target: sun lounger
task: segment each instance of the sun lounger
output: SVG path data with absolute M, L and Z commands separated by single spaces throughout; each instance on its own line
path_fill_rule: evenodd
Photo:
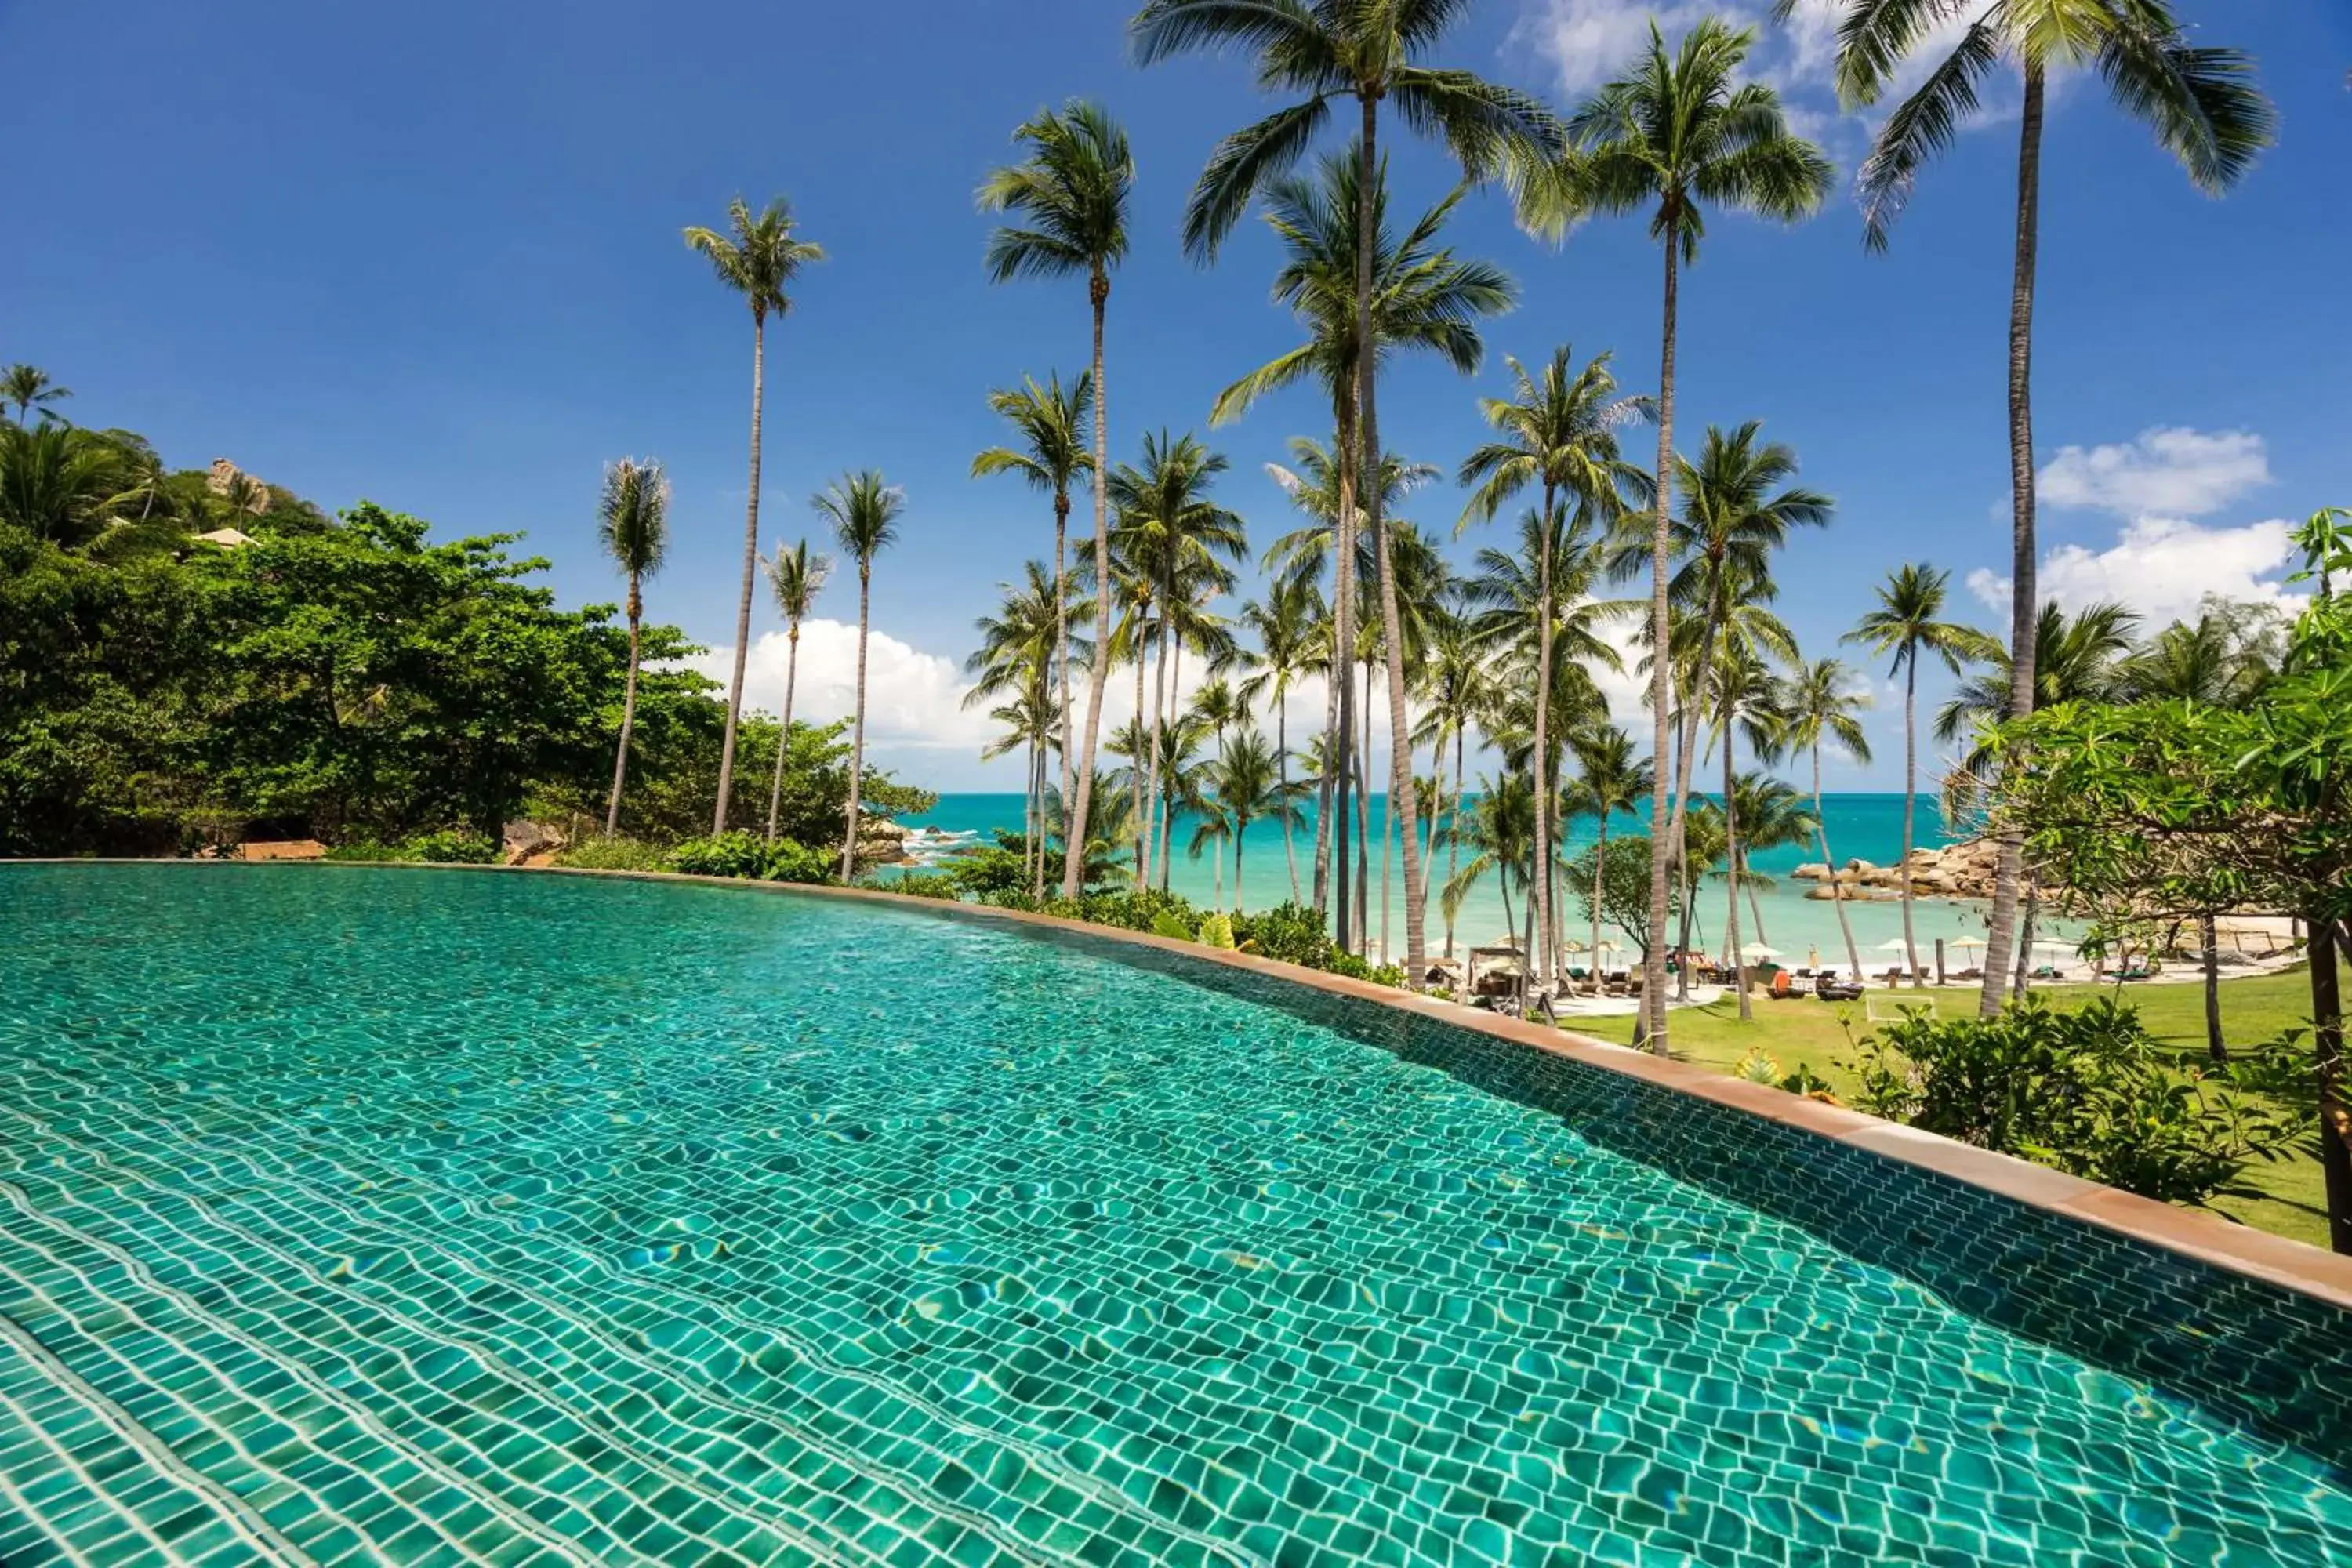
M 1774 971 L 1769 994 L 1778 999 L 1796 995 L 1797 990 L 1793 984 L 1791 974 L 1786 970 Z
M 1818 998 L 1826 1001 L 1847 1001 L 1860 999 L 1864 989 L 1860 983 L 1840 980 L 1826 972 L 1816 978 L 1814 994 Z

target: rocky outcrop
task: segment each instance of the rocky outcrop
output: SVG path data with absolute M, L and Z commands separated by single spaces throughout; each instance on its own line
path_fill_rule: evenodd
M 862 816 L 857 857 L 860 865 L 879 865 L 908 862 L 913 858 L 905 847 L 912 830 L 887 818 Z
M 1792 873 L 1797 879 L 1822 884 L 1808 891 L 1807 898 L 1824 901 L 1836 897 L 1832 883 L 1853 901 L 1874 901 L 1899 897 L 1906 874 L 1915 896 L 1990 899 L 1999 850 L 1992 839 L 1976 838 L 1941 848 L 1917 847 L 1904 864 L 1883 867 L 1857 858 L 1833 871 L 1822 862 L 1802 864 Z
M 537 867 L 551 864 L 557 853 L 568 845 L 568 837 L 561 828 L 552 825 L 520 819 L 506 823 L 502 829 L 502 860 L 505 865 Z

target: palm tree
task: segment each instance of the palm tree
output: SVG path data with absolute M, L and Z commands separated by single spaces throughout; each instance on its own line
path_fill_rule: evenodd
M 660 569 L 668 540 L 667 515 L 670 488 L 659 463 L 624 458 L 606 467 L 597 515 L 598 538 L 603 550 L 627 578 L 626 611 L 629 638 L 623 717 L 604 829 L 607 837 L 615 834 L 635 718 L 643 606 L 641 582 Z
M 1615 430 L 1645 411 L 1647 399 L 1618 398 L 1608 353 L 1598 355 L 1580 371 L 1572 370 L 1572 349 L 1563 343 L 1535 378 L 1515 358 L 1507 360 L 1515 383 L 1513 399 L 1481 399 L 1481 411 L 1499 437 L 1475 449 L 1460 466 L 1459 483 L 1477 487 L 1463 514 L 1462 527 L 1474 519 L 1490 521 L 1507 500 L 1532 483 L 1543 492 L 1536 526 L 1547 536 L 1557 531 L 1562 498 L 1579 499 L 1607 523 L 1644 488 L 1641 474 L 1620 456 Z M 1531 609 L 1538 626 L 1535 669 L 1552 668 L 1554 545 L 1545 542 L 1530 549 L 1539 566 Z M 1549 876 L 1538 879 L 1532 893 L 1539 965 L 1546 965 L 1558 943 Z M 1534 685 L 1533 756 L 1549 760 L 1553 755 L 1548 679 Z M 1549 867 L 1553 858 L 1552 791 L 1543 790 L 1536 823 L 1536 863 Z M 1551 978 L 1538 967 L 1538 982 Z
M 792 303 L 788 290 L 803 265 L 825 258 L 821 247 L 796 237 L 796 225 L 786 200 L 775 197 L 756 216 L 740 195 L 729 204 L 729 234 L 697 226 L 682 231 L 687 247 L 709 260 L 720 282 L 744 297 L 755 323 L 749 489 L 741 582 L 733 661 L 712 831 L 725 831 L 744 681 L 758 556 L 764 383 L 764 327 L 770 314 L 785 315 Z
M 1891 672 L 1905 679 L 1906 784 L 1901 889 L 1906 961 L 1915 986 L 1920 984 L 1913 920 L 1912 856 L 1915 845 L 1916 720 L 1916 673 L 1922 656 L 1935 656 L 1956 677 L 1969 664 L 1997 655 L 1998 644 L 1973 626 L 1939 619 L 1945 610 L 1948 573 L 1918 563 L 1908 563 L 1894 571 L 1877 590 L 1879 607 L 1866 612 L 1843 640 L 1891 657 Z
M 1328 666 L 1328 644 L 1321 626 L 1326 609 L 1320 594 L 1310 583 L 1276 581 L 1270 584 L 1264 598 L 1245 605 L 1238 619 L 1255 637 L 1259 647 L 1247 659 L 1251 670 L 1239 688 L 1242 700 L 1252 707 L 1270 697 L 1276 710 L 1276 755 L 1278 781 L 1286 793 L 1289 784 L 1286 702 L 1292 686 L 1307 675 Z M 1293 833 L 1299 814 L 1294 812 L 1281 820 L 1292 902 L 1302 902 Z
M 1773 707 L 1779 686 L 1765 660 L 1754 647 L 1727 640 L 1714 664 L 1711 689 L 1693 682 L 1694 694 L 1703 693 L 1712 706 L 1712 741 L 1720 744 L 1722 766 L 1720 805 L 1727 897 L 1725 938 L 1742 1022 L 1753 1020 L 1739 918 L 1739 900 L 1745 860 L 1750 847 L 1742 836 L 1748 824 L 1741 813 L 1748 801 L 1740 789 L 1737 765 L 1738 741 L 1744 734 L 1761 761 L 1771 761 L 1776 747 L 1779 715 Z
M 1234 844 L 1234 910 L 1244 910 L 1244 856 L 1247 831 L 1254 823 L 1274 819 L 1282 825 L 1286 839 L 1298 816 L 1305 784 L 1289 782 L 1278 753 L 1255 727 L 1244 726 L 1223 745 L 1210 775 L 1210 796 L 1229 826 Z
M 1857 178 L 1867 247 L 1881 251 L 1923 168 L 1950 145 L 1979 108 L 1980 83 L 2005 63 L 2020 71 L 2022 85 L 2009 342 L 2008 404 L 2012 501 L 2012 542 L 2010 712 L 2031 709 L 2037 618 L 2035 481 L 2031 408 L 2031 364 L 2039 237 L 2041 151 L 2048 75 L 2094 68 L 2118 107 L 2147 124 L 2201 192 L 2226 192 L 2274 139 L 2275 112 L 2253 84 L 2253 60 L 2238 50 L 2192 47 L 2168 0 L 2037 0 L 1985 8 L 1882 126 Z M 1836 81 L 1841 101 L 1852 109 L 1874 104 L 1905 72 L 1906 61 L 1931 37 L 1931 26 L 1963 16 L 1959 5 L 1848 0 L 1840 21 Z M 2002 830 L 1979 1008 L 1988 1017 L 1999 1010 L 2021 877 L 2022 837 Z M 1776 0 L 1776 16 L 1785 20 L 1797 0 Z
M 1045 864 L 1042 855 L 1046 753 L 1063 746 L 1062 711 L 1052 700 L 1055 667 L 1073 651 L 1083 661 L 1092 657 L 1089 639 L 1065 642 L 1070 615 L 1087 608 L 1082 599 L 1074 605 L 1075 582 L 1066 574 L 1056 582 L 1044 562 L 1030 561 L 1022 584 L 1003 584 L 1000 609 L 975 621 L 982 641 L 964 667 L 976 682 L 964 698 L 965 707 L 980 707 L 1011 693 L 1018 717 L 1007 718 L 1003 710 L 992 710 L 991 716 L 1015 725 L 1021 734 L 1011 744 L 1033 747 L 1024 795 L 1024 831 L 1031 852 L 1032 895 L 1042 896 Z M 1048 721 L 1039 724 L 1029 710 L 1036 692 L 1047 694 Z M 1012 747 L 999 744 L 984 754 L 1000 755 Z
M 1480 795 L 1463 815 L 1451 818 L 1441 833 L 1450 849 L 1469 852 L 1441 889 L 1440 905 L 1449 921 L 1457 919 L 1460 909 L 1479 879 L 1490 874 L 1496 876 L 1507 930 L 1518 929 L 1512 913 L 1511 894 L 1515 884 L 1524 891 L 1530 884 L 1535 801 L 1528 777 L 1516 770 L 1482 779 Z
M 1373 305 L 1379 106 L 1390 102 L 1411 129 L 1441 136 L 1467 181 L 1502 176 L 1523 193 L 1564 150 L 1564 136 L 1550 114 L 1534 98 L 1457 70 L 1420 64 L 1467 9 L 1461 0 L 1394 0 L 1376 5 L 1352 0 L 1148 0 L 1130 24 L 1137 57 L 1146 64 L 1193 50 L 1252 52 L 1260 86 L 1305 98 L 1224 138 L 1213 152 L 1188 203 L 1184 244 L 1196 259 L 1210 260 L 1257 192 L 1294 164 L 1327 123 L 1333 98 L 1354 97 L 1359 111 L 1355 342 L 1375 349 L 1356 354 L 1355 451 L 1381 454 L 1375 395 L 1379 358 Z M 1376 542 L 1391 734 L 1405 734 L 1403 641 L 1380 496 L 1376 487 L 1363 498 L 1364 520 Z M 1418 853 L 1409 834 L 1406 856 L 1408 971 L 1418 974 L 1424 963 L 1423 894 Z M 1392 745 L 1391 803 L 1410 823 L 1418 817 L 1409 752 Z
M 1044 387 L 1027 377 L 1023 387 L 997 389 L 989 394 L 990 407 L 1011 425 L 1022 441 L 1018 447 L 992 447 L 974 456 L 971 470 L 974 478 L 1011 472 L 1052 497 L 1055 521 L 1054 581 L 1066 580 L 1066 541 L 1070 482 L 1094 469 L 1089 444 L 1091 375 L 1082 373 L 1075 385 L 1065 393 L 1056 372 Z M 1066 614 L 1056 628 L 1054 662 L 1058 692 L 1059 732 L 1066 737 L 1072 730 Z M 1061 755 L 1061 788 L 1066 798 L 1072 794 L 1074 758 L 1066 745 Z
M 0 426 L 0 521 L 8 522 L 64 550 L 89 551 L 132 522 L 132 504 L 152 489 L 126 451 L 100 434 L 47 422 L 37 426 Z
M 1633 812 L 1652 789 L 1652 762 L 1634 755 L 1633 735 L 1615 724 L 1603 722 L 1584 726 L 1570 742 L 1578 762 L 1580 776 L 1573 798 L 1579 810 L 1592 814 L 1596 824 L 1595 874 L 1591 900 L 1591 951 L 1597 964 L 1601 942 L 1602 883 L 1610 824 L 1615 814 Z
M 1016 129 L 1013 140 L 1029 150 L 1025 161 L 992 171 L 976 194 L 982 211 L 1014 215 L 1020 226 L 995 228 L 989 237 L 985 262 L 992 279 L 1086 277 L 1092 316 L 1092 361 L 1086 384 L 1091 389 L 1095 529 L 1096 642 L 1102 648 L 1111 644 L 1110 595 L 1102 587 L 1112 581 L 1109 532 L 1108 435 L 1103 338 L 1111 273 L 1128 252 L 1127 209 L 1135 167 L 1126 133 L 1099 104 L 1074 100 L 1060 111 L 1041 110 Z M 1094 665 L 1072 811 L 1075 828 L 1066 834 L 1061 896 L 1075 900 L 1081 889 L 1108 667 L 1107 658 Z
M 1402 349 L 1433 352 L 1464 374 L 1475 370 L 1484 353 L 1477 321 L 1511 309 L 1517 292 L 1508 277 L 1488 263 L 1461 260 L 1434 239 L 1464 192 L 1459 190 L 1423 214 L 1400 241 L 1389 231 L 1385 164 L 1375 170 L 1370 192 L 1361 189 L 1365 165 L 1352 152 L 1322 159 L 1315 179 L 1289 175 L 1267 183 L 1266 217 L 1286 257 L 1273 287 L 1276 301 L 1291 307 L 1309 339 L 1229 386 L 1212 407 L 1213 424 L 1237 418 L 1266 393 L 1309 379 L 1319 381 L 1331 399 L 1335 426 L 1332 513 L 1341 536 L 1333 590 L 1337 645 L 1356 646 L 1357 605 L 1356 512 L 1363 485 L 1358 433 L 1360 279 L 1370 278 L 1371 339 L 1382 356 Z M 1337 932 L 1343 946 L 1349 941 L 1346 842 L 1348 785 L 1352 765 L 1336 779 L 1341 913 Z M 1327 718 L 1344 752 L 1353 736 L 1352 687 L 1342 682 Z M 1360 268 L 1358 253 L 1368 234 L 1372 254 Z M 1360 221 L 1368 197 L 1373 216 L 1368 229 Z M 1381 569 L 1376 550 L 1372 575 Z
M 16 363 L 0 373 L 0 411 L 12 403 L 16 408 L 16 424 L 26 426 L 38 408 L 45 422 L 56 418 L 54 405 L 73 395 L 71 389 L 56 384 L 47 373 L 29 363 Z
M 1466 734 L 1490 711 L 1497 693 L 1486 640 L 1477 637 L 1457 604 L 1451 604 L 1433 621 L 1422 688 L 1423 719 L 1413 739 L 1430 742 L 1441 770 L 1449 742 L 1454 755 L 1452 787 L 1445 799 L 1444 822 L 1458 821 L 1466 787 L 1465 771 Z M 1454 956 L 1454 924 L 1451 913 L 1445 915 L 1445 957 Z M 1458 843 L 1448 843 L 1448 880 L 1458 868 Z M 1433 812 L 1429 847 L 1433 858 L 1442 823 Z M 1461 598 L 1459 588 L 1450 598 Z
M 1836 867 L 1826 835 L 1826 816 L 1822 795 L 1821 757 L 1824 741 L 1835 743 L 1856 763 L 1866 764 L 1872 760 L 1867 737 L 1857 714 L 1870 707 L 1870 689 L 1838 658 L 1823 658 L 1801 666 L 1787 680 L 1781 699 L 1785 745 L 1810 755 L 1812 773 L 1813 821 L 1848 959 L 1850 975 L 1861 975 L 1862 965 L 1844 905 L 1843 886 L 1835 880 Z
M 1159 653 L 1153 730 L 1160 731 L 1160 710 L 1168 695 L 1171 648 L 1182 611 L 1192 602 L 1189 592 L 1180 600 L 1179 584 L 1200 567 L 1222 569 L 1218 561 L 1240 561 L 1247 546 L 1240 516 L 1207 499 L 1214 479 L 1230 466 L 1226 458 L 1205 447 L 1192 435 L 1173 438 L 1164 430 L 1146 437 L 1140 467 L 1119 466 L 1109 480 L 1129 558 L 1146 566 L 1154 582 L 1159 615 Z M 1160 795 L 1147 773 L 1147 803 Z M 1150 871 L 1148 834 L 1146 862 L 1139 868 L 1148 883 Z M 1160 749 L 1155 738 L 1147 769 Z
M 803 624 L 832 571 L 832 559 L 821 553 L 812 554 L 805 538 L 788 552 L 780 544 L 775 558 L 766 563 L 771 589 L 787 623 L 788 650 L 787 679 L 782 712 L 782 722 L 765 831 L 766 841 L 772 844 L 776 837 L 785 759 L 789 750 L 796 680 L 797 649 Z
M 1668 586 L 1679 268 L 1696 261 L 1707 205 L 1795 223 L 1817 211 L 1832 180 L 1832 167 L 1813 144 L 1792 133 L 1774 89 L 1738 76 L 1754 35 L 1711 17 L 1698 22 L 1671 56 L 1654 22 L 1648 49 L 1628 74 L 1605 85 L 1574 117 L 1570 131 L 1584 153 L 1554 226 L 1563 226 L 1579 205 L 1619 214 L 1646 209 L 1664 258 L 1663 325 L 1652 548 L 1652 637 L 1661 648 L 1670 642 Z M 1668 860 L 1681 839 L 1670 819 L 1665 759 L 1672 702 L 1668 663 L 1659 659 L 1653 668 L 1654 755 L 1660 760 L 1653 790 L 1651 917 L 1655 929 L 1645 951 L 1645 1026 L 1655 1051 L 1667 1051 L 1664 976 Z M 1674 812 L 1678 818 L 1687 778 L 1678 782 Z
M 2231 605 L 2210 598 L 2195 621 L 2177 621 L 2162 629 L 2131 655 L 2117 671 L 2123 695 L 2132 701 L 2191 701 L 2208 705 L 2236 703 L 2252 698 L 2276 675 L 2274 645 L 2279 616 L 2267 605 Z
M 853 882 L 859 826 L 864 742 L 866 720 L 865 702 L 870 612 L 870 584 L 874 558 L 897 539 L 897 524 L 904 508 L 904 492 L 887 484 L 878 469 L 847 473 L 811 500 L 814 509 L 833 528 L 837 547 L 857 565 L 860 594 L 852 751 L 847 794 L 846 822 L 841 861 L 841 881 Z
M 2071 616 L 2055 601 L 2043 604 L 2036 618 L 2031 704 L 2033 711 L 2062 702 L 2112 702 L 2130 700 L 2129 661 L 2138 616 L 2118 603 L 2097 602 Z M 1995 763 L 1979 732 L 2008 716 L 2015 688 L 2010 650 L 1994 643 L 1982 658 L 1987 668 L 1961 681 L 1938 712 L 1932 731 L 1937 740 L 1948 744 L 1975 739 L 1960 762 L 1958 780 L 1971 795 L 1990 781 Z
M 1129 817 L 1129 803 L 1116 781 L 1107 775 L 1093 782 L 1091 794 L 1099 807 L 1092 825 L 1097 836 L 1085 845 L 1083 858 L 1086 889 L 1092 889 L 1108 883 L 1118 868 L 1123 847 L 1133 836 Z M 1046 787 L 1045 813 L 1049 843 L 1059 839 L 1066 831 L 1068 816 L 1064 808 L 1066 797 L 1050 783 Z
M 1748 908 L 1756 923 L 1757 941 L 1769 943 L 1759 891 L 1777 885 L 1774 878 L 1755 869 L 1751 862 L 1756 854 L 1811 842 L 1817 829 L 1813 812 L 1806 806 L 1803 793 L 1765 771 L 1756 770 L 1739 773 L 1735 783 L 1735 803 L 1740 839 L 1738 868 L 1741 886 L 1748 895 Z M 1770 719 L 1785 731 L 1787 713 L 1775 710 Z M 1780 742 L 1764 754 L 1768 760 L 1777 760 Z M 1774 699 L 1787 689 L 1784 682 Z

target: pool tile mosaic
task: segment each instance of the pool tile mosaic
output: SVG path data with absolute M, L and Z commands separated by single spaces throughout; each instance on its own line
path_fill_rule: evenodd
M 0 1562 L 1319 1564 L 2314 1563 L 2352 1560 L 2352 1493 L 2343 1476 L 2342 1315 L 1837 1144 L 1444 1026 L 1149 955 L 864 906 L 678 886 L 354 868 L 0 867 L 0 931 L 14 1009 L 0 1017 Z

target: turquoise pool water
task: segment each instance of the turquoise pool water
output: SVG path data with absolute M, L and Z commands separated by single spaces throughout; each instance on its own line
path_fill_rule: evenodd
M 668 885 L 370 868 L 0 866 L 0 1563 L 176 1562 L 1117 1563 L 2294 1563 L 2352 1562 L 2352 1498 L 2319 1462 L 2136 1383 L 1954 1311 L 1906 1279 L 1580 1137 L 1560 1121 L 1294 1014 L 1008 931 L 839 902 Z

